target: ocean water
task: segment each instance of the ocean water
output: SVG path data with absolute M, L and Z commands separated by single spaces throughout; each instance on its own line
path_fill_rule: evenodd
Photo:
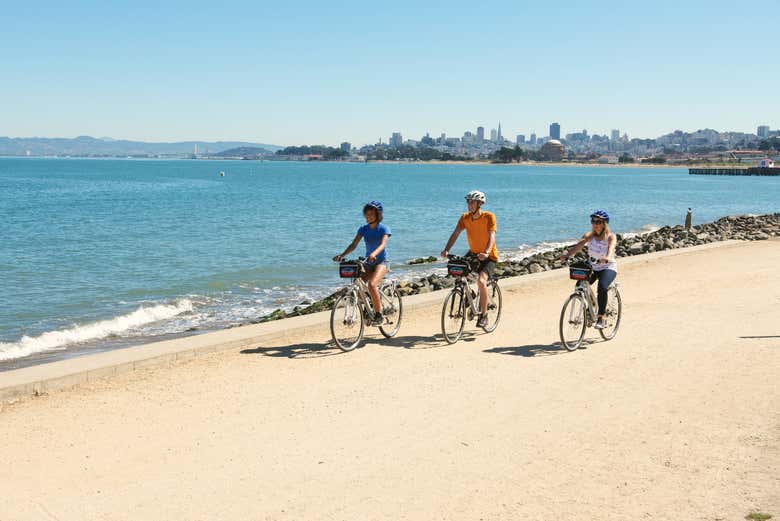
M 0 271 L 4 285 L 0 297 L 0 370 L 193 332 L 208 331 L 247 322 L 277 309 L 290 307 L 322 297 L 341 285 L 332 256 L 343 250 L 363 222 L 361 208 L 365 201 L 378 198 L 386 205 L 385 222 L 394 231 L 388 247 L 394 277 L 406 278 L 441 269 L 441 264 L 410 268 L 403 264 L 410 259 L 439 253 L 465 206 L 463 195 L 474 188 L 487 192 L 489 210 L 498 214 L 498 246 L 505 257 L 519 257 L 572 240 L 589 228 L 589 212 L 598 207 L 610 211 L 614 230 L 627 233 L 682 222 L 688 205 L 694 208 L 694 222 L 705 222 L 729 214 L 774 212 L 780 210 L 780 178 L 688 176 L 686 169 L 327 163 L 169 160 L 108 160 L 0 158 Z M 464 236 L 454 250 L 466 250 Z

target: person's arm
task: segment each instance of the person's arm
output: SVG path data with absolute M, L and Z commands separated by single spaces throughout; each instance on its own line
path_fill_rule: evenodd
M 489 234 L 488 244 L 483 252 L 478 253 L 479 260 L 486 260 L 489 256 L 495 244 L 496 231 L 492 230 L 488 232 Z
M 599 263 L 606 263 L 610 262 L 610 259 L 614 259 L 615 252 L 617 240 L 615 234 L 611 234 L 608 238 L 608 248 L 606 256 L 599 259 Z
M 586 233 L 580 241 L 579 241 L 573 246 L 564 254 L 560 258 L 560 260 L 566 260 L 571 257 L 575 255 L 583 249 L 590 237 L 590 233 Z
M 389 238 L 389 234 L 384 234 L 382 238 L 380 245 L 373 251 L 369 254 L 368 259 L 369 262 L 373 263 L 376 259 L 386 247 Z
M 355 250 L 359 243 L 362 237 L 359 233 L 355 237 L 349 246 L 340 254 L 333 257 L 333 260 L 337 262 L 340 261 L 350 253 Z
M 450 250 L 457 240 L 460 234 L 464 228 L 459 220 L 454 231 L 452 233 L 444 249 L 441 253 L 442 258 L 446 258 L 448 255 Z

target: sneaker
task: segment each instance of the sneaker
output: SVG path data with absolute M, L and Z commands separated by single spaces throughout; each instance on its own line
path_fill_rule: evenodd
M 604 329 L 606 326 L 605 320 L 602 318 L 598 318 L 598 319 L 594 327 L 596 329 Z
M 382 326 L 384 322 L 384 320 L 382 316 L 376 313 L 369 323 L 369 326 Z
M 480 314 L 476 324 L 477 327 L 483 328 L 487 326 L 488 317 L 486 313 L 484 314 Z

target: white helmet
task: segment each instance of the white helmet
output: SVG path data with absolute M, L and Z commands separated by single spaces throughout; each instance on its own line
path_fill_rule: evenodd
M 482 203 L 486 203 L 486 195 L 482 192 L 477 190 L 473 190 L 468 193 L 465 197 L 466 201 L 478 201 Z

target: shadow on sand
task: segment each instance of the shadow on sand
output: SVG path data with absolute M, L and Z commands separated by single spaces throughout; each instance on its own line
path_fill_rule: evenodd
M 250 348 L 239 351 L 243 354 L 258 354 L 273 357 L 296 359 L 303 358 L 315 358 L 343 354 L 344 352 L 336 347 L 331 341 L 327 343 L 305 343 L 280 346 L 259 346 L 254 348 Z
M 304 343 L 279 346 L 260 346 L 241 350 L 240 354 L 260 354 L 265 356 L 294 359 L 316 358 L 346 353 L 339 348 L 331 341 L 324 343 Z M 363 348 L 368 344 L 377 344 L 381 346 L 398 347 L 408 349 L 428 349 L 448 346 L 441 334 L 431 336 L 399 336 L 394 338 L 374 337 L 366 338 L 357 349 Z M 476 340 L 476 332 L 464 332 L 460 340 L 464 342 L 472 342 Z
M 761 339 L 776 338 L 780 338 L 780 335 L 760 335 L 756 336 L 741 336 L 738 338 L 743 339 Z
M 485 350 L 482 352 L 503 354 L 507 355 L 528 357 L 543 356 L 548 356 L 568 353 L 569 351 L 564 348 L 560 342 L 556 342 L 546 345 L 539 344 L 518 346 L 510 346 L 496 347 Z M 587 349 L 589 345 L 598 342 L 594 340 L 585 339 L 579 350 Z

